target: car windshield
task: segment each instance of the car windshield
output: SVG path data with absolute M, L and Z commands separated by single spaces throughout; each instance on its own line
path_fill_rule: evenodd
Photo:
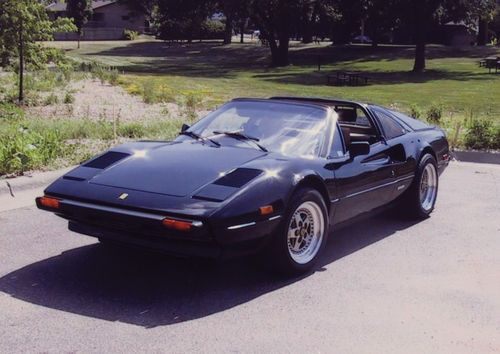
M 289 156 L 302 157 L 314 157 L 318 156 L 324 141 L 327 121 L 327 112 L 324 108 L 305 105 L 272 101 L 233 101 L 213 112 L 192 126 L 189 130 L 205 138 L 219 139 L 224 138 L 230 139 L 229 135 L 220 134 L 224 132 L 241 133 L 237 138 L 245 140 L 243 136 L 258 139 L 258 143 L 269 151 L 276 152 Z M 232 139 L 234 144 L 242 144 L 235 139 Z M 250 140 L 247 145 L 252 145 Z

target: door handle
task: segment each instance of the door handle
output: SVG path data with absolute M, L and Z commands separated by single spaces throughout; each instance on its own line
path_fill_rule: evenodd
M 373 160 L 363 161 L 363 163 L 370 165 L 385 165 L 390 163 L 391 161 L 390 157 L 389 156 L 385 156 L 385 157 L 378 158 Z

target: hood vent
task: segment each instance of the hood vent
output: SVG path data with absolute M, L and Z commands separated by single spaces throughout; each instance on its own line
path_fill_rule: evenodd
M 129 154 L 123 153 L 110 151 L 94 159 L 83 165 L 84 167 L 88 167 L 98 169 L 104 169 L 108 167 L 129 156 L 131 155 Z
M 213 184 L 223 186 L 236 188 L 240 188 L 261 174 L 262 172 L 261 170 L 245 168 L 238 168 L 230 173 L 216 180 Z

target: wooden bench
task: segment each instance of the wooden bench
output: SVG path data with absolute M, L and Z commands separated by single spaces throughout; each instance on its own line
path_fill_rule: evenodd
M 479 66 L 481 67 L 488 68 L 490 75 L 494 69 L 495 70 L 495 74 L 497 74 L 500 68 L 500 57 L 488 57 L 481 60 L 480 59 Z
M 351 86 L 368 85 L 369 78 L 354 72 L 339 71 L 332 75 L 327 75 L 327 84 L 330 85 L 343 86 L 347 85 Z

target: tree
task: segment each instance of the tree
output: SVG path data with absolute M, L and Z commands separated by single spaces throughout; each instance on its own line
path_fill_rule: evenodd
M 202 0 L 158 0 L 158 20 L 160 24 L 160 37 L 172 39 L 187 39 L 189 43 L 196 36 L 201 34 L 203 26 L 206 25 L 207 19 L 215 11 L 215 2 Z
M 19 94 L 18 99 L 21 104 L 24 100 L 24 69 L 26 63 L 37 63 L 43 50 L 38 41 L 42 41 L 51 40 L 54 32 L 61 31 L 74 31 L 76 28 L 70 19 L 59 19 L 53 22 L 49 19 L 44 5 L 38 1 L 34 0 L 0 0 L 0 48 L 3 61 L 8 62 L 14 57 L 18 57 L 19 69 Z
M 289 59 L 288 55 L 289 47 L 289 43 L 292 31 L 293 15 L 300 12 L 300 1 L 296 0 L 253 0 L 251 10 L 252 17 L 259 28 L 261 38 L 267 42 L 271 51 L 272 60 L 271 64 L 276 67 L 289 65 Z
M 82 35 L 82 29 L 84 25 L 88 22 L 92 15 L 92 0 L 67 0 L 67 13 L 68 17 L 72 18 L 77 28 L 78 36 L 78 48 L 80 48 L 80 39 Z
M 494 8 L 495 0 L 400 0 L 396 0 L 397 12 L 402 22 L 407 22 L 412 27 L 413 38 L 416 45 L 413 71 L 417 73 L 425 70 L 426 66 L 426 46 L 429 33 L 429 30 L 435 22 L 456 21 L 464 21 L 470 23 L 476 20 L 481 16 Z
M 232 40 L 232 35 L 236 26 L 240 31 L 241 35 L 241 41 L 243 44 L 243 34 L 249 15 L 249 8 L 250 0 L 220 0 L 217 4 L 217 9 L 220 9 L 226 17 L 225 23 L 225 27 L 224 44 L 230 44 Z
M 396 25 L 397 19 L 397 13 L 394 12 L 393 0 L 365 0 L 363 6 L 363 12 L 365 16 L 364 20 L 365 22 L 365 28 L 367 35 L 371 38 L 373 47 L 376 47 L 384 34 L 392 31 Z

